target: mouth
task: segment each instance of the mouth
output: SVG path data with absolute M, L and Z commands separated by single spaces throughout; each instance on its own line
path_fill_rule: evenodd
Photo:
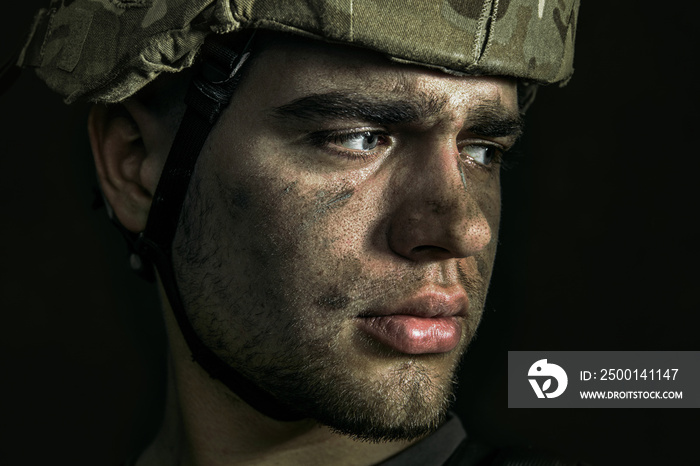
M 458 346 L 462 335 L 462 327 L 468 308 L 469 302 L 465 293 L 460 289 L 459 291 L 431 290 L 424 291 L 396 304 L 364 312 L 358 316 L 358 327 L 372 339 L 399 352 L 406 354 L 425 354 L 450 352 Z

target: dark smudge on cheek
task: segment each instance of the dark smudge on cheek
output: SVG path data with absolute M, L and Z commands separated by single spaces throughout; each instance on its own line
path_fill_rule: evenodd
M 486 257 L 480 256 L 476 256 L 476 261 L 477 269 L 479 273 L 479 277 L 486 283 L 481 285 L 485 291 L 488 285 L 492 271 L 492 267 L 494 254 L 490 252 Z
M 222 179 L 222 177 L 217 174 L 217 183 L 220 191 L 225 197 L 229 212 L 242 211 L 248 210 L 251 204 L 251 193 L 247 190 L 239 186 L 232 186 Z
M 332 209 L 336 209 L 341 207 L 347 203 L 351 199 L 355 192 L 355 188 L 347 188 L 342 190 L 336 195 L 328 197 L 326 191 L 321 191 L 317 192 L 318 206 L 316 209 L 316 214 L 323 214 Z
M 232 204 L 236 206 L 242 210 L 247 210 L 250 204 L 250 195 L 245 190 L 241 189 L 237 189 L 232 191 L 232 195 L 230 201 Z
M 327 294 L 319 297 L 316 303 L 319 307 L 326 309 L 332 310 L 336 310 L 345 309 L 350 304 L 351 300 L 348 296 L 341 294 Z

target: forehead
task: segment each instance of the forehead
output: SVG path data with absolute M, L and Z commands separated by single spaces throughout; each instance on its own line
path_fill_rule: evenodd
M 395 63 L 378 53 L 354 47 L 292 37 L 286 38 L 276 37 L 272 40 L 266 39 L 263 50 L 253 62 L 250 73 L 253 77 L 248 83 L 259 89 L 265 89 L 266 99 L 291 100 L 313 94 L 339 91 L 362 94 L 371 97 L 383 97 L 388 96 L 421 100 L 461 114 L 468 113 L 470 107 L 486 103 L 499 106 L 511 112 L 517 112 L 516 80 L 511 78 L 490 76 L 456 76 L 422 66 Z M 270 105 L 282 105 L 284 101 L 270 101 Z

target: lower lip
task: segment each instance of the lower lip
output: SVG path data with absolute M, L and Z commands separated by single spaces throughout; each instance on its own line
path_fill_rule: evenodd
M 461 324 L 456 317 L 438 317 L 426 318 L 407 315 L 388 315 L 390 316 L 367 317 L 359 319 L 359 327 L 377 341 L 402 353 L 411 354 L 445 353 L 450 351 L 458 345 L 461 337 Z

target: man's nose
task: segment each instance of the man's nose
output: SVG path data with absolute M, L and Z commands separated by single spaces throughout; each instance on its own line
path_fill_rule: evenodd
M 467 169 L 466 163 L 461 159 L 456 144 L 439 144 L 424 147 L 425 152 L 417 156 L 412 156 L 410 166 L 404 166 L 396 181 L 397 201 L 390 224 L 389 246 L 397 254 L 413 261 L 431 261 L 472 256 L 483 250 L 493 239 L 492 228 L 487 217 L 491 217 L 491 221 L 497 220 L 500 198 L 498 182 L 489 175 L 490 181 L 485 181 L 483 172 L 478 176 L 470 176 L 470 172 L 481 168 Z M 487 216 L 485 208 L 494 210 Z

